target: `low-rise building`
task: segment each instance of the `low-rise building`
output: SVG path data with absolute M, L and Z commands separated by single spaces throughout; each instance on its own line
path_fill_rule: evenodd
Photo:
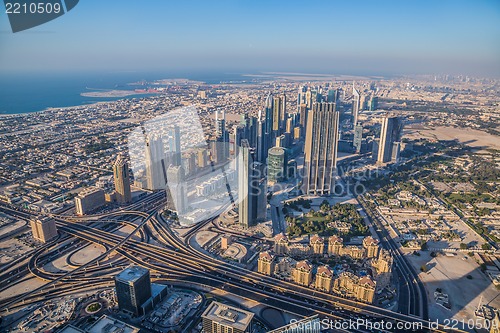
M 293 270 L 292 269 L 293 281 L 296 283 L 304 286 L 308 286 L 312 283 L 312 279 L 313 273 L 312 274 L 313 267 L 311 263 L 307 260 L 303 260 L 303 261 L 298 262 Z
M 333 272 L 331 268 L 327 265 L 323 265 L 325 266 L 320 266 L 318 267 L 315 279 L 315 288 L 326 292 L 330 292 L 332 287 L 333 277 Z
M 270 276 L 274 273 L 275 265 L 275 261 L 274 263 L 275 256 L 270 253 L 267 251 L 259 253 L 258 266 L 258 271 L 259 273 L 264 274 Z
M 81 216 L 87 214 L 96 209 L 104 205 L 105 203 L 105 197 L 104 192 L 101 188 L 91 187 L 80 192 L 75 198 L 75 204 L 76 214 Z
M 312 250 L 312 253 L 316 255 L 323 255 L 324 253 L 325 243 L 323 238 L 318 235 L 315 235 L 310 238 L 310 246 Z
M 49 241 L 57 237 L 57 230 L 54 219 L 47 217 L 35 217 L 30 220 L 30 223 L 32 231 L 33 238 L 44 243 Z

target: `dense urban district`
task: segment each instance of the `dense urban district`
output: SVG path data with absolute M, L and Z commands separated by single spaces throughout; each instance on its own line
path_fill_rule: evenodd
M 444 75 L 387 78 L 266 74 L 248 77 L 247 81 L 212 84 L 184 79 L 167 79 L 141 83 L 148 96 L 0 117 L 0 332 L 297 332 L 450 331 L 498 332 L 500 300 L 500 82 L 496 80 Z M 349 321 L 384 324 L 385 330 L 364 326 L 345 328 L 336 324 Z

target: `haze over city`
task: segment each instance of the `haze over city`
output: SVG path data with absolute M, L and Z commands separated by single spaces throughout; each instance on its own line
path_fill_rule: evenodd
M 439 73 L 498 76 L 500 72 L 500 26 L 500 6 L 497 1 L 358 1 L 354 2 L 322 1 L 307 3 L 299 1 L 225 1 L 147 2 L 127 1 L 116 3 L 89 0 L 78 4 L 77 8 L 56 20 L 24 32 L 11 34 L 7 18 L 0 19 L 0 41 L 3 50 L 0 55 L 0 72 L 48 71 L 103 71 L 197 70 L 248 71 L 282 71 L 371 75 Z

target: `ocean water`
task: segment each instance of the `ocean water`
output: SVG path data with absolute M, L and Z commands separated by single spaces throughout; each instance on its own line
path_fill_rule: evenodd
M 107 73 L 79 73 L 63 74 L 59 73 L 33 74 L 0 74 L 0 114 L 17 114 L 41 111 L 51 107 L 64 107 L 95 103 L 101 101 L 107 101 L 137 97 L 142 97 L 146 95 L 134 95 L 116 98 L 102 98 L 81 96 L 81 93 L 101 89 L 133 90 L 141 86 L 131 86 L 127 84 L 143 80 L 151 82 L 155 80 L 175 78 L 183 78 L 205 82 L 210 85 L 228 81 L 239 82 L 249 81 L 251 79 L 238 73 L 190 72 L 111 72 Z

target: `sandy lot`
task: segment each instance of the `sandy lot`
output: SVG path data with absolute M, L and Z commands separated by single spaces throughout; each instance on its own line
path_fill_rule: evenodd
M 478 264 L 471 258 L 464 260 L 464 254 L 457 254 L 456 256 L 450 257 L 440 255 L 435 258 L 430 257 L 430 252 L 426 251 L 421 251 L 421 256 L 406 255 L 418 272 L 423 264 L 427 264 L 429 271 L 426 273 L 420 272 L 419 277 L 426 287 L 429 304 L 429 315 L 432 320 L 441 320 L 453 318 L 460 320 L 477 319 L 474 315 L 474 310 L 478 305 L 482 295 L 484 303 L 496 308 L 500 308 L 500 293 L 494 286 L 490 280 L 481 272 Z M 433 294 L 436 288 L 441 288 L 443 292 L 448 294 L 452 306 L 451 311 L 435 303 Z M 473 279 L 466 279 L 467 275 L 471 275 Z
M 433 129 L 411 130 L 405 133 L 405 137 L 412 138 L 432 138 L 440 140 L 450 140 L 457 139 L 461 142 L 466 144 L 471 147 L 482 148 L 489 148 L 500 149 L 500 137 L 488 133 L 483 131 L 465 128 L 441 127 L 437 127 Z M 480 151 L 484 149 L 479 149 Z

